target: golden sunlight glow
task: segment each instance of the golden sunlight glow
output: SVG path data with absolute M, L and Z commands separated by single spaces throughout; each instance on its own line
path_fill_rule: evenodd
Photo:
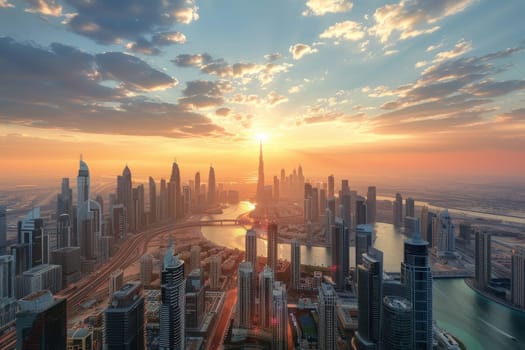
M 264 141 L 266 141 L 268 139 L 268 135 L 264 133 L 259 133 L 256 135 L 256 139 L 261 142 Z

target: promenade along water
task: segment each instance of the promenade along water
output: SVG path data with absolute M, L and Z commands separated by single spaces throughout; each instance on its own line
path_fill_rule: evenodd
M 525 349 L 525 314 L 509 309 L 474 292 L 464 283 L 463 279 L 452 279 L 448 280 L 433 280 L 433 315 L 440 325 L 459 337 L 469 349 L 493 349 L 504 350 Z M 389 224 L 379 223 L 375 225 L 376 235 L 375 247 L 384 252 L 384 269 L 388 272 L 400 272 L 400 262 L 403 258 L 403 242 L 405 238 L 401 232 Z M 224 226 L 203 227 L 202 231 L 205 238 L 219 245 L 244 250 L 244 241 L 245 231 L 242 227 Z M 301 246 L 301 262 L 306 265 L 329 266 L 331 262 L 330 249 L 322 247 L 311 247 Z M 203 218 L 203 220 L 211 218 L 225 218 L 234 219 L 239 215 L 252 209 L 252 204 L 245 202 L 225 209 L 223 214 Z M 279 244 L 279 258 L 290 260 L 290 244 Z M 266 241 L 258 240 L 258 255 L 266 256 Z M 354 266 L 354 249 L 350 248 L 350 255 L 351 265 Z

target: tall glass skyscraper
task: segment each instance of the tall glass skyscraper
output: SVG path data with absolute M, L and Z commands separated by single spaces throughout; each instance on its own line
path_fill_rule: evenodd
M 336 316 L 336 293 L 332 286 L 328 284 L 322 283 L 319 289 L 318 301 L 319 313 L 319 339 L 318 348 L 321 350 L 336 350 L 336 322 L 337 324 Z
M 252 325 L 253 312 L 255 308 L 254 277 L 254 271 L 251 262 L 248 261 L 240 263 L 238 271 L 238 299 L 237 310 L 239 327 L 249 329 Z
M 349 274 L 349 267 L 350 263 L 349 258 L 349 230 L 344 220 L 336 217 L 335 224 L 332 229 L 332 268 L 334 280 L 336 283 L 336 288 L 340 290 L 344 289 L 345 279 Z

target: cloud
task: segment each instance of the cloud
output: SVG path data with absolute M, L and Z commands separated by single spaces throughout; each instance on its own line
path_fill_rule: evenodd
M 21 125 L 38 128 L 46 128 L 105 134 L 148 135 L 175 137 L 223 136 L 229 134 L 224 128 L 213 123 L 209 118 L 193 111 L 185 104 L 176 104 L 153 101 L 143 96 L 135 96 L 129 92 L 157 89 L 173 85 L 176 81 L 167 75 L 150 67 L 147 63 L 132 56 L 118 52 L 92 55 L 70 46 L 54 43 L 47 49 L 17 42 L 13 38 L 0 38 L 0 101 L 0 123 Z
M 426 52 L 430 52 L 435 50 L 443 46 L 441 45 L 443 44 L 438 44 L 436 45 L 431 45 L 427 47 Z
M 288 101 L 288 99 L 286 96 L 282 95 L 280 95 L 276 92 L 275 91 L 271 91 L 267 96 L 266 99 L 266 103 L 270 105 L 270 106 L 274 106 Z
M 308 0 L 306 3 L 308 10 L 303 11 L 302 14 L 304 16 L 312 15 L 317 16 L 322 16 L 328 13 L 337 13 L 346 12 L 351 10 L 353 6 L 353 2 L 346 0 Z
M 461 56 L 471 51 L 472 49 L 472 44 L 462 39 L 462 40 L 458 41 L 458 42 L 452 50 L 437 53 L 433 62 L 440 62 Z
M 289 101 L 287 97 L 278 93 L 273 90 L 264 97 L 260 97 L 254 94 L 247 94 L 238 93 L 228 100 L 228 102 L 237 104 L 250 105 L 263 108 L 272 108 L 279 104 Z
M 96 55 L 96 62 L 99 68 L 99 73 L 107 80 L 111 80 L 120 81 L 128 90 L 143 91 L 163 90 L 178 84 L 175 79 L 164 73 L 150 67 L 147 63 L 136 57 L 128 54 L 117 52 L 110 52 Z
M 56 4 L 55 0 L 26 0 L 29 6 L 29 7 L 25 9 L 26 12 L 35 13 L 51 16 L 57 17 L 62 15 L 62 6 L 57 4 Z
M 343 22 L 338 22 L 328 28 L 322 33 L 320 34 L 320 38 L 342 39 L 350 41 L 356 41 L 361 39 L 366 35 L 361 24 L 357 22 L 351 21 L 345 21 Z
M 186 41 L 186 36 L 179 32 L 163 32 L 152 35 L 151 40 L 149 40 L 143 37 L 138 38 L 135 42 L 131 42 L 126 44 L 126 48 L 134 53 L 138 53 L 148 55 L 157 55 L 161 53 L 160 47 L 175 44 L 184 44 Z
M 475 0 L 443 0 L 439 1 L 423 0 L 402 0 L 398 3 L 385 5 L 377 9 L 374 13 L 374 26 L 370 28 L 369 33 L 378 37 L 381 43 L 387 43 L 392 36 L 398 33 L 398 39 L 402 40 L 413 37 L 434 32 L 440 28 L 435 24 L 446 17 L 459 13 L 472 4 Z
M 171 61 L 177 66 L 182 67 L 193 67 L 197 68 L 202 72 L 211 75 L 217 76 L 221 78 L 233 78 L 256 77 L 262 85 L 266 85 L 272 81 L 275 75 L 288 71 L 292 64 L 284 63 L 279 64 L 270 62 L 262 64 L 247 62 L 241 62 L 230 64 L 223 59 L 216 59 L 206 53 L 201 54 L 181 54 Z
M 467 86 L 467 91 L 473 95 L 479 97 L 495 97 L 499 96 L 506 95 L 515 91 L 521 90 L 525 89 L 525 80 L 510 80 L 506 81 L 484 81 L 478 84 L 474 84 L 468 87 Z
M 229 115 L 232 111 L 230 108 L 223 107 L 218 109 L 215 112 L 216 115 L 225 117 Z
M 273 62 L 278 60 L 282 58 L 281 54 L 279 53 L 274 53 L 272 54 L 268 54 L 264 55 L 265 60 L 270 61 L 268 62 Z
M 420 68 L 425 66 L 429 63 L 427 61 L 423 60 L 424 61 L 419 61 L 415 64 L 415 68 Z
M 300 92 L 300 91 L 303 87 L 303 85 L 302 84 L 298 84 L 300 85 L 295 85 L 289 88 L 288 91 L 291 95 L 292 94 Z
M 305 56 L 306 55 L 312 54 L 318 52 L 317 48 L 313 48 L 306 44 L 298 43 L 291 46 L 290 45 L 289 52 L 292 53 L 293 60 L 298 60 Z
M 231 93 L 233 88 L 230 82 L 222 80 L 214 81 L 196 80 L 198 81 L 190 81 L 186 83 L 186 87 L 183 91 L 184 97 L 178 99 L 178 103 L 190 109 L 197 108 L 195 109 L 212 107 L 224 104 L 224 94 Z
M 6 0 L 0 0 L 0 8 L 14 8 L 14 5 L 10 3 Z
M 64 0 L 68 5 L 74 8 L 75 13 L 67 22 L 67 26 L 76 33 L 87 37 L 101 44 L 114 44 L 126 39 L 136 42 L 147 35 L 154 35 L 163 32 L 175 24 L 180 23 L 186 24 L 199 19 L 198 10 L 194 0 L 132 0 L 128 1 L 108 0 L 92 0 L 88 1 L 72 0 Z

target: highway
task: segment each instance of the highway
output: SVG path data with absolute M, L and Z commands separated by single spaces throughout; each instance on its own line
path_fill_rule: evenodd
M 230 290 L 226 292 L 226 297 L 220 319 L 217 321 L 217 325 L 214 333 L 212 337 L 211 336 L 211 341 L 207 343 L 206 349 L 220 349 L 219 345 L 223 343 L 224 338 L 231 319 L 233 308 L 237 300 L 237 288 Z

